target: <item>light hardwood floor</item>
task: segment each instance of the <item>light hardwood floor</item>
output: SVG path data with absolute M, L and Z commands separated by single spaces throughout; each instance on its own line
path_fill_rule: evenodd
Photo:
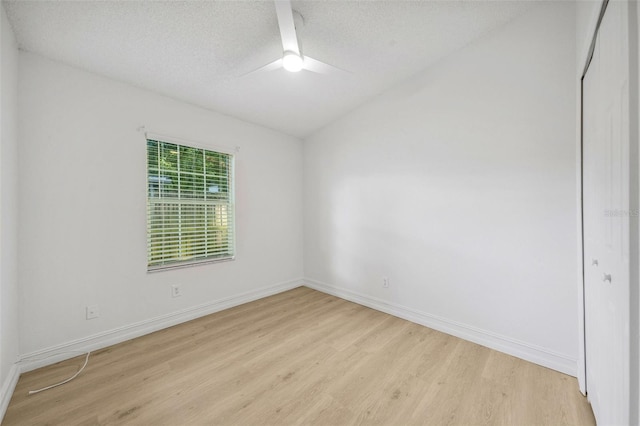
M 28 390 L 39 388 L 70 376 L 83 364 L 83 356 L 21 375 L 2 425 L 64 424 L 69 425 L 111 424 L 160 425 L 262 425 L 310 424 L 327 425 L 369 424 L 402 425 L 418 424 L 441 425 L 595 425 L 589 404 L 579 392 L 574 378 L 335 297 L 303 287 L 217 313 L 92 353 L 89 364 L 83 373 L 70 383 L 32 396 L 27 395 Z

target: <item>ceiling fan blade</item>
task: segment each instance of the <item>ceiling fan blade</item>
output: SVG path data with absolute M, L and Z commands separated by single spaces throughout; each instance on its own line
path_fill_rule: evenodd
M 350 74 L 348 71 L 338 68 L 315 59 L 308 56 L 304 56 L 304 62 L 303 69 L 313 72 L 322 74 L 337 73 Z
M 280 58 L 276 60 L 261 67 L 257 69 L 241 75 L 241 77 L 252 75 L 258 73 L 273 71 L 282 68 L 282 58 Z
M 275 4 L 277 16 L 282 42 L 284 52 L 289 51 L 293 52 L 298 55 L 300 55 L 300 51 L 297 37 L 291 4 L 290 0 L 275 0 Z

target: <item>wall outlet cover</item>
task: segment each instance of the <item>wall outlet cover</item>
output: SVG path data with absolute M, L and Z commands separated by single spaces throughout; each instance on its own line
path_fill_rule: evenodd
M 182 296 L 182 290 L 181 285 L 172 285 L 171 288 L 171 294 L 173 298 Z
M 99 310 L 99 306 L 97 305 L 91 305 L 86 307 L 86 318 L 87 320 L 97 318 L 100 316 Z

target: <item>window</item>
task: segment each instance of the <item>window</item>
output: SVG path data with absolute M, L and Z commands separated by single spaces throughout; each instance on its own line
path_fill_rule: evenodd
M 232 259 L 234 255 L 233 158 L 230 154 L 202 149 L 158 140 L 147 136 L 147 226 L 148 270 L 155 270 L 226 259 Z

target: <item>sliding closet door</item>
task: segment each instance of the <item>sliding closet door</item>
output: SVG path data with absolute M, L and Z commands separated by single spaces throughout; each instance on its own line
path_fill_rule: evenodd
M 601 23 L 592 61 L 583 81 L 583 181 L 585 288 L 585 342 L 586 346 L 587 394 L 599 425 L 626 425 L 629 421 L 629 229 L 629 143 L 628 56 L 628 5 L 626 1 L 610 1 Z

